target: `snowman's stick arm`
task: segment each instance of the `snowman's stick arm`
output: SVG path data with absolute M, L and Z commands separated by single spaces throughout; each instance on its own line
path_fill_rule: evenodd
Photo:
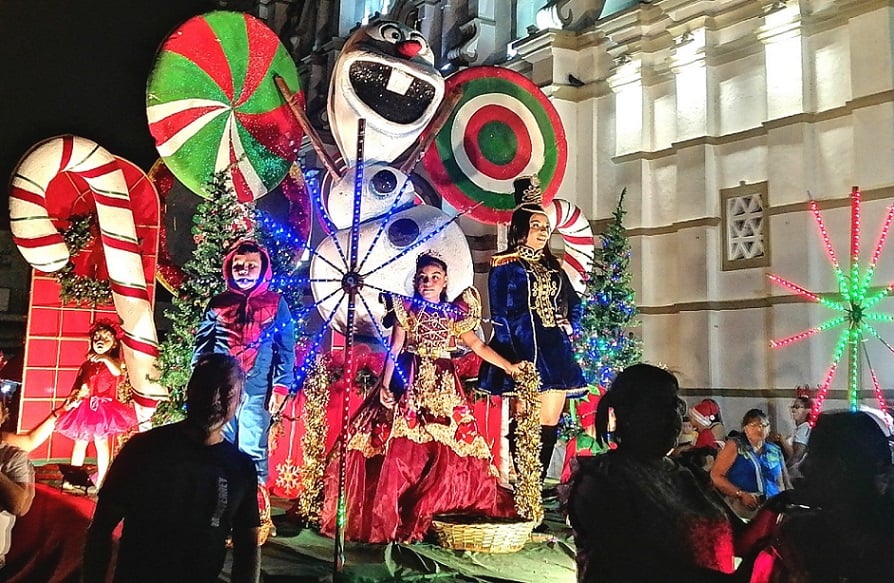
M 453 112 L 455 107 L 462 97 L 462 90 L 458 88 L 453 91 L 444 99 L 439 107 L 437 115 L 427 127 L 423 138 L 417 142 L 415 147 L 403 163 L 399 169 L 406 175 L 409 175 L 412 170 L 422 157 L 429 146 L 434 140 Z
M 282 77 L 274 76 L 274 80 L 281 94 L 286 101 L 293 115 L 307 136 L 313 148 L 329 174 L 333 180 L 338 180 L 341 176 L 337 169 L 333 160 L 323 147 L 323 143 L 316 130 L 311 124 L 305 112 L 296 102 L 295 98 L 297 94 L 292 94 Z

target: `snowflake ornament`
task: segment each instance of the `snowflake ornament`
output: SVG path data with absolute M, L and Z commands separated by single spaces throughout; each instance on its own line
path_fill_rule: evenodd
M 297 494 L 300 481 L 300 474 L 298 466 L 291 459 L 287 459 L 276 466 L 277 475 L 276 482 L 276 486 L 282 490 L 286 496 L 290 497 Z

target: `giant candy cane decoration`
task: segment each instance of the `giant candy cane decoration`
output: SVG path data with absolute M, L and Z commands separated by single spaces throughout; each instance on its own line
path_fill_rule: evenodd
M 151 399 L 161 399 L 167 397 L 167 390 L 152 379 L 159 377 L 154 363 L 158 353 L 158 341 L 137 236 L 130 196 L 123 173 L 112 155 L 93 141 L 79 137 L 67 135 L 51 138 L 38 144 L 25 155 L 14 172 L 9 206 L 13 238 L 24 257 L 34 268 L 49 273 L 60 270 L 68 263 L 69 253 L 62 237 L 53 224 L 48 214 L 46 200 L 47 188 L 52 180 L 63 173 L 73 173 L 81 177 L 90 187 L 96 206 L 102 245 L 106 259 L 115 310 L 121 319 L 124 336 L 122 343 L 124 357 L 133 389 L 138 395 Z
M 563 267 L 568 275 L 572 285 L 579 294 L 585 290 L 585 280 L 592 266 L 594 255 L 594 236 L 588 220 L 579 207 L 564 199 L 554 199 L 545 208 L 551 225 L 563 237 L 565 252 Z

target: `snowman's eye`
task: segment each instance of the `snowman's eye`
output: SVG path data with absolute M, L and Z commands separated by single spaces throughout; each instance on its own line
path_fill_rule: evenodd
M 397 177 L 394 172 L 388 169 L 383 169 L 374 174 L 370 182 L 374 194 L 381 197 L 389 195 L 393 193 L 397 186 Z
M 404 40 L 404 35 L 398 27 L 392 24 L 385 24 L 380 27 L 379 32 L 382 39 L 388 42 L 396 43 Z

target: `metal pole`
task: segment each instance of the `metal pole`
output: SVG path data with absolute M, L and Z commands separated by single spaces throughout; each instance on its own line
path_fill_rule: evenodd
M 337 577 L 343 570 L 345 559 L 344 549 L 345 545 L 344 531 L 347 519 L 346 512 L 346 464 L 347 446 L 350 418 L 349 414 L 350 392 L 355 380 L 353 355 L 355 307 L 356 294 L 363 288 L 363 279 L 357 271 L 361 203 L 363 190 L 364 174 L 364 161 L 365 119 L 359 119 L 358 124 L 357 157 L 355 177 L 355 186 L 353 212 L 348 255 L 348 269 L 342 280 L 342 287 L 348 297 L 347 320 L 345 334 L 345 376 L 348 380 L 342 396 L 342 426 L 339 444 L 339 480 L 334 557 L 334 573 Z

